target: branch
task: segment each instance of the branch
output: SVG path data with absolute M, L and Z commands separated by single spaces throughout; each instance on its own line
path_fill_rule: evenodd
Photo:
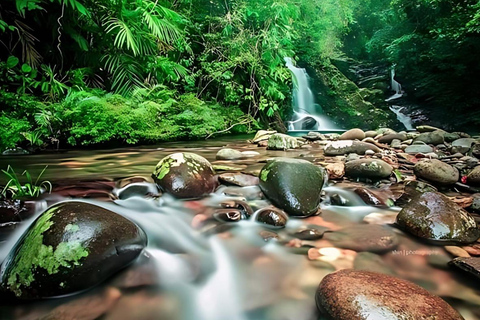
M 252 118 L 249 117 L 249 118 L 242 121 L 234 124 L 228 128 L 220 131 L 214 132 L 210 134 L 205 138 L 206 140 L 208 139 L 212 136 L 216 134 L 217 134 L 229 131 L 230 130 L 234 127 L 238 125 L 247 124 L 252 122 Z

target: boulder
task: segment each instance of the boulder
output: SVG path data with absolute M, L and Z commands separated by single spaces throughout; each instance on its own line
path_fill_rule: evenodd
M 468 174 L 467 179 L 467 184 L 474 186 L 480 186 L 480 166 L 477 166 Z
M 217 152 L 216 157 L 217 160 L 237 160 L 242 158 L 245 156 L 240 151 L 229 148 L 225 148 L 221 149 Z
M 278 132 L 274 130 L 267 131 L 269 130 L 259 130 L 256 134 L 252 141 L 252 143 L 256 144 L 262 141 L 267 141 L 270 137 L 272 135 Z
M 382 320 L 403 319 L 407 320 L 425 319 L 448 320 L 464 320 L 460 314 L 442 299 L 431 294 L 426 290 L 409 281 L 384 274 L 373 272 L 347 269 L 325 275 L 318 288 L 315 299 L 317 306 L 321 313 L 330 319 L 339 320 Z
M 375 152 L 382 152 L 379 148 L 373 144 L 365 142 L 349 140 L 344 140 L 340 141 L 334 141 L 327 144 L 324 150 L 326 156 L 332 156 L 348 154 L 353 153 L 364 155 L 367 150 L 371 150 Z
M 440 130 L 435 131 L 423 133 L 422 133 L 417 137 L 413 140 L 416 141 L 421 141 L 427 144 L 437 145 L 440 144 L 444 143 L 444 132 Z
M 215 190 L 217 183 L 213 169 L 210 163 L 204 158 L 193 153 L 174 153 L 162 159 L 157 165 L 152 176 L 158 187 L 163 191 L 169 193 L 178 198 L 199 198 L 208 194 Z
M 135 260 L 147 244 L 146 235 L 136 224 L 116 213 L 94 205 L 82 202 L 63 202 L 52 207 L 41 214 L 31 225 L 8 255 L 1 267 L 1 287 L 4 291 L 15 294 L 20 299 L 32 299 L 59 296 L 81 291 L 93 287 L 106 279 Z
M 394 133 L 396 134 L 391 134 L 385 135 L 379 138 L 378 140 L 380 143 L 384 143 L 389 144 L 394 140 L 396 139 L 402 141 L 407 140 L 407 135 L 404 133 Z
M 267 149 L 272 150 L 281 150 L 294 149 L 299 147 L 299 144 L 296 138 L 290 136 L 285 134 L 277 133 L 271 136 L 268 140 L 268 142 Z
M 456 153 L 460 153 L 464 154 L 468 152 L 471 148 L 474 143 L 476 143 L 476 140 L 472 138 L 461 138 L 452 142 L 451 149 L 452 150 L 450 150 L 452 154 Z
M 480 236 L 480 231 L 474 218 L 466 211 L 458 206 L 446 196 L 437 192 L 426 192 L 421 194 L 407 204 L 400 212 L 397 217 L 396 224 L 402 229 L 409 233 L 421 238 L 435 242 L 452 243 L 471 243 L 477 240 Z
M 387 178 L 392 174 L 393 168 L 388 164 L 382 160 L 376 159 L 360 159 L 358 160 L 354 160 L 346 163 L 345 168 L 345 172 L 346 176 L 353 178 L 359 178 L 378 179 Z
M 267 162 L 260 172 L 260 188 L 268 199 L 277 207 L 285 211 L 292 216 L 309 216 L 317 212 L 321 199 L 321 192 L 326 178 L 324 170 L 307 161 L 303 160 L 284 158 L 277 158 Z
M 340 135 L 339 140 L 363 140 L 365 137 L 365 133 L 363 130 L 356 128 L 355 128 L 347 131 Z
M 448 164 L 436 159 L 424 159 L 416 163 L 414 167 L 414 172 L 417 177 L 424 179 L 434 184 L 439 185 L 451 185 L 455 183 L 459 180 L 459 173 L 457 169 Z

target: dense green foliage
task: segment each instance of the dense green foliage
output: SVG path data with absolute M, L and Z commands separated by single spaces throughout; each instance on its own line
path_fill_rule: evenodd
M 480 6 L 477 0 L 456 1 L 442 0 L 232 0 L 218 1 L 196 0 L 5 0 L 0 3 L 0 125 L 0 150 L 20 144 L 34 148 L 63 145 L 84 145 L 114 142 L 126 143 L 151 142 L 173 139 L 193 139 L 233 130 L 244 132 L 257 126 L 255 119 L 268 123 L 281 116 L 285 119 L 290 115 L 291 76 L 283 59 L 288 56 L 314 69 L 324 77 L 331 68 L 330 59 L 346 54 L 357 59 L 370 59 L 376 63 L 395 64 L 402 81 L 423 100 L 433 100 L 446 110 L 463 111 L 478 106 L 479 83 L 474 79 L 480 68 L 475 56 L 479 52 Z M 329 111 L 340 112 L 339 120 L 350 114 L 364 113 L 370 107 L 361 97 L 358 111 L 351 97 L 360 95 L 355 87 L 345 96 L 335 90 L 334 79 L 326 79 L 327 90 L 335 99 L 337 106 Z M 477 121 L 480 117 L 478 110 L 468 121 Z
M 377 63 L 381 61 L 396 65 L 397 74 L 405 85 L 409 93 L 413 94 L 422 102 L 429 102 L 426 107 L 444 115 L 443 121 L 456 123 L 458 129 L 468 124 L 477 126 L 480 121 L 479 97 L 480 83 L 476 79 L 480 69 L 478 58 L 480 50 L 480 2 L 476 0 L 455 1 L 447 0 L 368 0 L 356 14 L 356 21 L 347 40 L 348 52 L 358 58 L 368 57 Z

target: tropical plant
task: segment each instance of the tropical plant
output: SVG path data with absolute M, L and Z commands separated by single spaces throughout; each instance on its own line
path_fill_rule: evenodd
M 31 198 L 35 198 L 39 197 L 42 193 L 46 191 L 50 193 L 52 189 L 52 185 L 48 180 L 40 181 L 41 178 L 48 166 L 43 169 L 34 181 L 30 173 L 26 169 L 22 174 L 26 179 L 26 183 L 22 184 L 21 179 L 16 173 L 14 169 L 9 165 L 6 170 L 2 170 L 9 180 L 3 189 L 1 193 L 4 198 L 9 198 L 16 199 L 28 197 Z

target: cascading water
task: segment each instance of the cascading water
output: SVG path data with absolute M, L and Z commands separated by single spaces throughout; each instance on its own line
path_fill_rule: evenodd
M 393 105 L 389 108 L 397 115 L 397 119 L 404 125 L 407 130 L 414 130 L 414 128 L 412 124 L 412 120 L 409 116 L 402 113 L 402 111 L 404 108 L 405 107 L 394 105 Z
M 287 57 L 285 59 L 287 68 L 292 72 L 293 80 L 293 97 L 294 115 L 291 121 L 288 122 L 288 131 L 309 129 L 314 130 L 321 130 L 336 129 L 336 127 L 326 116 L 319 114 L 316 109 L 318 107 L 315 103 L 313 94 L 310 88 L 308 76 L 306 70 L 302 68 L 298 68 L 294 66 L 291 58 Z
M 391 89 L 396 93 L 384 101 L 388 101 L 387 102 L 401 98 L 403 95 L 401 84 L 395 80 L 395 69 L 396 68 L 392 67 L 391 72 Z

